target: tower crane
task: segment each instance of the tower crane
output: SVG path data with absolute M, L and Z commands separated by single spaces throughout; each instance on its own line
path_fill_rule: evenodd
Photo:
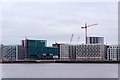
M 71 35 L 70 44 L 72 42 L 74 34 Z
M 88 27 L 98 25 L 98 24 L 87 25 L 87 23 L 85 23 L 85 26 L 80 28 L 85 29 L 85 42 L 87 45 L 87 29 Z
M 78 37 L 77 41 L 77 45 L 78 44 L 80 37 Z

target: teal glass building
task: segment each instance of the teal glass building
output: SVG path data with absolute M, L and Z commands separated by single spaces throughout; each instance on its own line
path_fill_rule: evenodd
M 24 48 L 25 54 L 25 58 L 28 59 L 54 59 L 58 58 L 59 52 L 59 48 L 57 47 L 47 47 L 47 41 L 45 40 L 31 40 L 25 39 L 27 40 L 23 40 L 22 43 L 22 44 Z

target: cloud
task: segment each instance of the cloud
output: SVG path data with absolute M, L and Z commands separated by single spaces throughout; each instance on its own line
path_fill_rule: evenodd
M 79 27 L 84 26 L 84 23 L 92 24 L 97 23 L 100 25 L 94 26 L 88 29 L 89 35 L 91 35 L 102 36 L 106 38 L 106 42 L 108 42 L 112 44 L 112 41 L 117 42 L 117 18 L 117 3 L 108 3 L 110 2 L 100 3 L 91 2 L 85 3 L 54 3 L 50 2 L 52 3 L 9 3 L 5 5 L 4 4 L 3 11 L 3 43 L 6 44 L 10 44 L 17 43 L 26 36 L 27 36 L 30 38 L 46 39 L 50 42 L 49 44 L 56 40 L 58 41 L 65 42 L 69 41 L 71 34 L 75 34 L 76 38 L 79 36 L 81 37 L 80 42 L 83 42 L 84 38 L 84 30 L 83 30 Z M 111 37 L 108 36 L 111 35 Z

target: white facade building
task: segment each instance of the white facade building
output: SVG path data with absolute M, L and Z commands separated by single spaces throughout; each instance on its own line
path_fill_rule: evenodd
M 60 48 L 60 59 L 68 60 L 72 60 L 76 59 L 76 45 L 72 45 L 66 44 L 65 45 L 61 45 Z
M 71 45 L 65 44 L 67 45 L 61 45 L 60 48 L 60 59 L 68 60 L 66 59 L 73 60 L 105 60 L 105 57 L 107 53 L 106 48 L 106 46 L 102 44 L 87 44 L 75 45 Z
M 77 45 L 76 50 L 76 59 L 79 60 L 105 60 L 105 45 L 99 44 L 80 44 L 82 45 Z
M 108 49 L 107 50 L 107 59 L 113 61 L 120 60 L 120 46 L 116 45 L 109 45 Z

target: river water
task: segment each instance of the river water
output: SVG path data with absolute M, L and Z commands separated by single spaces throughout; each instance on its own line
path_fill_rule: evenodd
M 42 64 L 2 64 L 2 77 L 5 78 L 118 78 L 118 64 L 69 64 L 61 63 L 63 64 L 57 63 L 46 63 Z

